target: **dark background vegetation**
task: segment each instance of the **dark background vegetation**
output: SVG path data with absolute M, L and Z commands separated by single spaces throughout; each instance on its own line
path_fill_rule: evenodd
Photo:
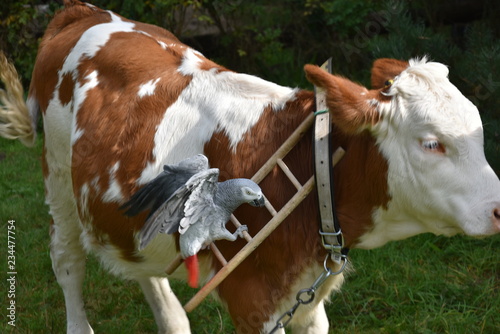
M 100 7 L 112 10 L 128 18 L 159 25 L 175 33 L 181 40 L 200 51 L 213 60 L 233 70 L 253 74 L 283 85 L 309 87 L 301 67 L 307 63 L 320 63 L 333 56 L 335 72 L 369 85 L 369 69 L 374 59 L 381 57 L 392 57 L 402 59 L 425 55 L 450 67 L 450 79 L 481 111 L 485 125 L 487 157 L 500 175 L 500 26 L 499 22 L 500 0 L 416 0 L 412 1 L 392 0 L 388 1 L 342 0 L 276 0 L 272 1 L 216 0 L 95 0 L 90 2 Z M 32 0 L 4 0 L 0 10 L 0 46 L 15 63 L 26 87 L 28 86 L 38 43 L 51 16 L 62 5 L 62 1 Z

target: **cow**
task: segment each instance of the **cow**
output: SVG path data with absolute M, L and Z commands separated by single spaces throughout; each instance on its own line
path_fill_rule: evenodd
M 35 139 L 38 113 L 43 116 L 44 144 L 42 165 L 47 203 L 50 209 L 50 253 L 53 269 L 65 297 L 68 333 L 93 333 L 84 309 L 82 294 L 86 252 L 93 252 L 112 273 L 139 283 L 151 307 L 160 333 L 190 333 L 189 319 L 169 285 L 168 278 L 186 279 L 186 271 L 181 267 L 167 278 L 164 269 L 178 254 L 177 235 L 158 234 L 145 249 L 138 251 L 138 236 L 148 212 L 129 218 L 119 208 L 138 190 L 161 173 L 163 167 L 203 152 L 212 166 L 220 169 L 221 178 L 251 177 L 306 117 L 315 111 L 315 99 L 312 91 L 280 86 L 254 76 L 233 72 L 211 61 L 162 28 L 130 20 L 83 2 L 67 0 L 48 26 L 39 48 L 27 99 L 24 103 L 15 70 L 2 55 L 1 71 L 6 90 L 3 100 L 1 135 L 31 145 Z M 371 90 L 313 65 L 303 67 L 309 81 L 324 90 L 332 124 L 331 148 L 342 147 L 346 152 L 333 171 L 336 209 L 346 248 L 374 249 L 389 242 L 428 232 L 448 236 L 463 234 L 480 238 L 500 232 L 500 182 L 484 156 L 482 123 L 477 108 L 447 79 L 448 67 L 423 57 L 409 60 L 376 59 L 371 72 Z M 278 318 L 295 303 L 296 292 L 312 283 L 324 269 L 325 251 L 318 233 L 318 197 L 311 193 L 268 238 L 219 285 L 216 293 L 229 312 L 238 333 L 266 333 L 273 329 Z M 325 299 L 342 285 L 343 274 L 328 276 L 311 303 L 299 307 L 289 325 L 294 333 L 328 334 L 329 323 L 324 308 Z M 300 183 L 314 174 L 311 128 L 284 159 Z M 276 167 L 259 185 L 271 204 L 280 209 L 297 190 Z M 271 219 L 270 212 L 243 205 L 234 213 L 253 235 Z M 222 265 L 207 251 L 199 254 L 200 276 L 209 279 Z M 236 254 L 246 241 L 216 243 L 227 259 Z M 328 265 L 335 269 L 340 265 L 328 260 Z

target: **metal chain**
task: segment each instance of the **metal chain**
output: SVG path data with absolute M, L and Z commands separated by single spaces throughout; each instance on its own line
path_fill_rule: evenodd
M 341 268 L 337 271 L 332 271 L 327 265 L 328 258 L 332 255 L 328 253 L 324 261 L 324 270 L 310 287 L 299 291 L 296 296 L 297 302 L 288 310 L 282 314 L 280 318 L 276 321 L 276 325 L 268 334 L 273 334 L 279 329 L 285 328 L 289 324 L 293 317 L 297 309 L 301 304 L 305 305 L 310 303 L 314 300 L 316 291 L 326 280 L 330 276 L 334 276 L 339 274 L 343 272 L 347 264 L 348 260 L 346 255 L 342 255 L 342 261 Z M 307 294 L 308 299 L 302 299 L 302 294 Z

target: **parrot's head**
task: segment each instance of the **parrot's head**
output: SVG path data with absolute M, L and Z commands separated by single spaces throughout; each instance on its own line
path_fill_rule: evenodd
M 248 185 L 241 187 L 242 195 L 246 202 L 251 205 L 255 207 L 263 207 L 265 204 L 265 200 L 262 191 L 259 186 L 252 181 L 248 180 Z

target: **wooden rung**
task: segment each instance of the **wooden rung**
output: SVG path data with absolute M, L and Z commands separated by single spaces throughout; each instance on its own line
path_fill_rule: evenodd
M 167 267 L 165 270 L 165 272 L 167 275 L 171 275 L 182 263 L 184 261 L 181 254 L 179 252 L 177 255 L 171 262 Z
M 338 147 L 336 151 L 332 154 L 332 165 L 334 166 L 341 160 L 345 153 L 345 151 L 342 147 Z
M 277 159 L 277 165 L 281 168 L 284 173 L 296 188 L 298 191 L 302 186 L 302 185 L 296 178 L 292 173 L 288 167 L 283 161 L 282 159 Z
M 273 217 L 277 214 L 277 211 L 275 209 L 265 196 L 264 195 L 265 202 L 265 206 L 266 208 L 270 213 Z
M 215 256 L 223 266 L 227 265 L 228 262 L 227 261 L 224 257 L 220 251 L 214 243 L 211 243 L 210 246 L 211 251 L 212 251 Z

